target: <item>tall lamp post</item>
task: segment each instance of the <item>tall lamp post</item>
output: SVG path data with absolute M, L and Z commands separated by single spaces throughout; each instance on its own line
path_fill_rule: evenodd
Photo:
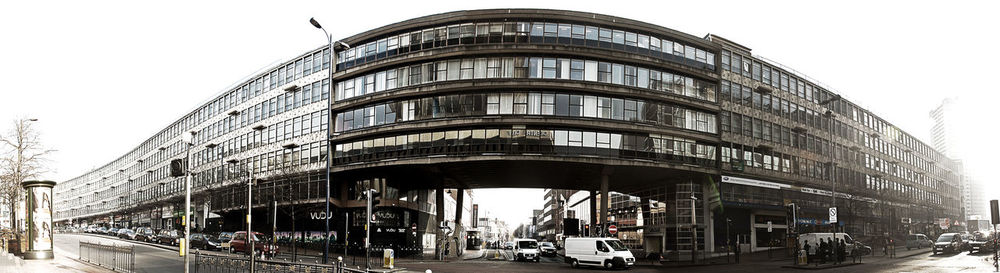
M 323 264 L 329 263 L 330 227 L 329 228 L 330 210 L 329 206 L 330 200 L 330 188 L 331 184 L 330 173 L 332 157 L 330 137 L 332 133 L 333 124 L 329 121 L 332 119 L 332 103 L 334 95 L 333 80 L 333 73 L 335 69 L 336 59 L 333 37 L 313 18 L 309 19 L 310 24 L 317 28 L 322 30 L 328 41 L 328 47 L 330 54 L 330 64 L 327 70 L 328 72 L 329 89 L 328 98 L 326 105 L 326 111 L 328 115 L 327 121 L 326 148 L 326 176 L 325 219 L 325 240 L 323 258 Z M 349 48 L 350 46 L 345 43 L 337 41 L 338 46 Z M 346 239 L 345 241 L 345 249 L 346 247 Z
M 191 185 L 192 179 L 191 174 L 190 149 L 193 144 L 193 139 L 196 133 L 197 132 L 192 131 L 182 135 L 182 139 L 186 143 L 185 168 L 185 213 L 182 217 L 184 228 L 184 234 L 182 250 L 184 258 L 184 273 L 190 273 L 190 258 L 188 254 L 190 247 L 190 218 L 189 220 L 191 201 Z
M 829 157 L 830 161 L 828 174 L 830 177 L 832 193 L 831 195 L 832 203 L 832 207 L 836 209 L 836 192 L 835 165 L 834 140 L 834 134 L 833 123 L 834 115 L 827 105 L 832 102 L 841 100 L 841 96 L 837 94 L 832 97 L 820 102 L 819 105 L 828 108 L 824 115 L 827 120 L 827 129 L 829 137 L 828 148 L 829 146 Z M 838 218 L 837 223 L 833 224 L 833 238 L 834 242 L 832 245 L 833 253 L 837 253 L 838 241 L 836 237 L 837 231 L 837 226 L 840 222 Z M 835 259 L 835 263 L 840 261 Z M 838 210 L 837 214 L 839 214 Z
M 254 235 L 252 231 L 252 223 L 251 219 L 252 205 L 252 196 L 253 174 L 253 168 L 250 166 L 251 162 L 247 162 L 246 170 L 248 174 L 247 189 L 247 213 L 246 211 L 247 234 L 246 241 L 250 243 L 248 248 L 250 255 L 250 273 L 255 272 L 255 256 Z M 239 159 L 231 159 L 226 162 L 234 166 L 239 163 Z

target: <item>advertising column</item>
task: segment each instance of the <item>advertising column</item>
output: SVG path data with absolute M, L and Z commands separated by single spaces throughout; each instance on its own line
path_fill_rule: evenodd
M 24 259 L 53 259 L 53 244 L 52 207 L 52 188 L 57 184 L 52 181 L 25 181 L 21 185 L 26 191 L 26 218 L 28 230 L 28 248 L 24 255 Z

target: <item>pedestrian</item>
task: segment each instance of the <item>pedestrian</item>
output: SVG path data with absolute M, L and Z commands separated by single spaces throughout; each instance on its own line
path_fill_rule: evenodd
M 840 239 L 840 242 L 838 248 L 838 261 L 843 263 L 846 259 L 846 244 L 844 239 Z
M 826 252 L 827 244 L 822 237 L 821 239 L 820 237 L 819 247 L 817 250 L 817 257 L 819 261 L 819 263 L 825 263 L 826 261 Z
M 883 252 L 884 256 L 888 256 L 889 252 L 889 240 L 887 236 L 883 236 Z
M 809 251 L 811 247 L 808 240 L 805 240 L 803 246 L 803 251 L 804 251 L 807 258 L 806 264 L 808 264 L 808 261 Z
M 740 263 L 740 256 L 741 250 L 739 242 L 738 241 L 734 243 L 735 262 L 738 263 L 736 264 Z

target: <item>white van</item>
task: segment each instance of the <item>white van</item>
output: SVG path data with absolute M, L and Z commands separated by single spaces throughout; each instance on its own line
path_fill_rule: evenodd
M 819 248 L 820 238 L 825 242 L 829 242 L 833 237 L 833 233 L 805 233 L 798 236 L 798 246 L 803 247 L 807 241 L 810 246 L 808 255 L 815 255 Z M 871 248 L 860 243 L 854 240 L 851 236 L 846 233 L 836 233 L 837 243 L 839 248 L 839 241 L 844 240 L 846 245 L 847 255 L 851 256 L 853 255 L 852 251 L 859 251 L 858 255 L 867 255 L 871 253 Z
M 538 247 L 538 242 L 533 239 L 515 239 L 513 249 L 516 261 L 525 260 L 525 261 L 532 260 L 539 263 L 540 259 Z
M 598 266 L 610 269 L 616 267 L 629 268 L 635 264 L 635 258 L 622 242 L 613 238 L 565 238 L 565 261 L 575 268 L 581 265 L 594 266 Z

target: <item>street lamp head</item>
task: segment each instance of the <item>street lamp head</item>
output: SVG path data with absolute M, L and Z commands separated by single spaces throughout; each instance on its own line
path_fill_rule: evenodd
M 192 131 L 184 134 L 182 134 L 182 139 L 185 143 L 190 144 L 192 144 L 193 138 L 196 133 L 197 132 Z
M 335 49 L 342 50 L 350 49 L 351 46 L 349 44 L 339 41 L 335 41 L 334 44 Z
M 309 22 L 315 27 L 319 29 L 322 29 L 322 27 L 314 18 L 310 18 Z
M 33 122 L 38 121 L 38 119 L 36 118 L 32 118 L 27 120 Z

